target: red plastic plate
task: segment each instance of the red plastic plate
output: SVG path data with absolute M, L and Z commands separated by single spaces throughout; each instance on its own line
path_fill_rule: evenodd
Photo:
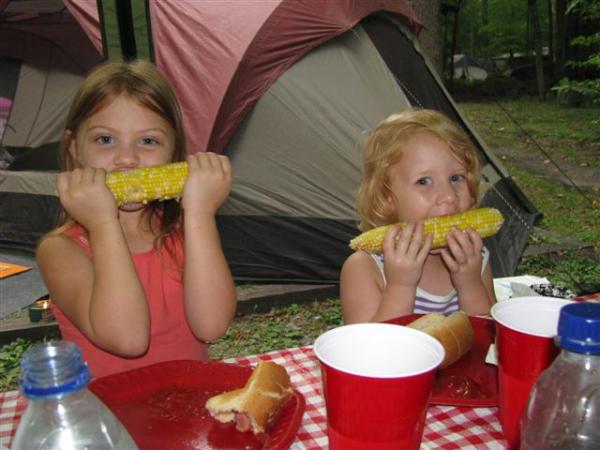
M 213 419 L 204 406 L 207 399 L 216 394 L 243 386 L 252 372 L 251 367 L 219 362 L 205 362 L 182 360 L 161 363 L 97 379 L 90 383 L 90 389 L 110 408 L 126 427 L 141 450 L 150 449 L 217 449 L 272 450 L 287 449 L 294 440 L 305 408 L 304 397 L 296 391 L 284 406 L 273 428 L 266 433 L 255 435 L 251 432 L 238 432 L 233 423 L 223 424 Z
M 474 335 L 474 341 L 471 350 L 460 359 L 451 365 L 438 371 L 435 382 L 430 403 L 442 405 L 482 407 L 498 406 L 497 369 L 495 365 L 485 363 L 485 358 L 489 347 L 495 336 L 495 324 L 493 320 L 476 317 L 469 317 L 473 327 Z M 386 321 L 386 323 L 405 325 L 415 320 L 424 314 L 411 314 Z

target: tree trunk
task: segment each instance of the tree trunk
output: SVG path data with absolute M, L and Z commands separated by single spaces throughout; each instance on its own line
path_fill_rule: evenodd
M 460 8 L 461 0 L 455 0 L 455 10 L 453 28 L 452 42 L 451 46 L 450 57 L 450 64 L 449 71 L 450 69 L 449 85 L 449 89 L 452 90 L 454 77 L 454 55 L 456 51 L 458 32 L 459 20 Z
M 553 22 L 553 11 L 552 0 L 547 0 L 548 20 L 548 39 L 549 57 L 553 68 L 555 61 L 555 56 L 553 40 L 554 39 Z
M 443 23 L 442 6 L 440 0 L 411 0 L 410 3 L 415 11 L 416 15 L 424 26 L 418 37 L 419 44 L 438 74 L 443 77 L 444 73 L 445 63 L 443 53 L 445 44 L 444 35 L 445 28 Z M 321 1 L 331 1 L 329 0 L 318 0 Z
M 481 37 L 482 41 L 480 47 L 481 48 L 486 49 L 484 56 L 488 57 L 489 48 L 488 43 L 489 45 L 489 34 L 487 28 L 489 21 L 489 4 L 488 0 L 482 0 L 481 5 L 481 18 L 483 27 L 485 30 L 485 32 L 481 33 Z M 475 54 L 472 50 L 471 55 Z
M 544 74 L 544 65 L 542 49 L 542 38 L 538 12 L 537 7 L 537 0 L 528 0 L 528 5 L 530 12 L 531 24 L 533 35 L 533 40 L 535 52 L 537 86 L 538 90 L 538 95 L 542 101 L 545 97 Z
M 531 27 L 530 29 L 531 21 L 531 0 L 528 0 L 527 7 L 526 18 L 525 41 L 525 53 L 528 60 L 531 53 Z
M 556 80 L 560 80 L 564 75 L 564 70 L 566 46 L 566 27 L 567 23 L 566 14 L 566 0 L 555 0 L 555 17 L 554 15 L 555 25 L 554 43 L 555 61 L 553 73 Z

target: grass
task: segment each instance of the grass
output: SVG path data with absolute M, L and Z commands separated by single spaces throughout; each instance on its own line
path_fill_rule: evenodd
M 570 167 L 571 178 L 577 178 L 577 168 L 593 168 L 600 171 L 600 107 L 578 108 L 564 108 L 551 101 L 542 102 L 536 98 L 522 98 L 518 100 L 501 101 L 497 103 L 460 103 L 459 107 L 486 143 L 499 156 L 516 183 L 542 214 L 544 218 L 536 225 L 542 229 L 577 239 L 592 246 L 592 250 L 569 251 L 556 254 L 522 258 L 517 269 L 518 275 L 527 273 L 546 277 L 555 283 L 563 285 L 576 292 L 600 290 L 600 175 L 596 175 L 595 184 L 590 188 L 577 188 L 559 181 L 548 160 L 552 160 L 562 167 Z M 531 164 L 526 170 L 522 166 L 523 160 L 538 160 L 539 171 L 532 173 Z M 517 127 L 507 113 L 519 123 Z M 535 240 L 539 236 L 533 235 L 530 239 Z
M 585 108 L 572 108 L 560 107 L 553 100 L 541 101 L 534 97 L 522 97 L 517 100 L 501 100 L 497 102 L 471 102 L 459 103 L 459 107 L 484 140 L 497 154 L 501 154 L 504 148 L 511 148 L 526 154 L 539 152 L 531 138 L 533 138 L 550 157 L 559 162 L 568 160 L 581 165 L 600 168 L 600 106 Z
M 505 153 L 513 156 L 502 158 L 508 171 L 522 190 L 544 216 L 537 227 L 566 236 L 570 236 L 589 244 L 592 248 L 522 258 L 516 273 L 544 276 L 552 282 L 578 292 L 583 290 L 600 291 L 600 193 L 592 188 L 584 190 L 587 198 L 571 186 L 561 183 L 548 170 L 532 173 L 531 167 L 526 170 L 520 165 L 523 160 L 539 158 L 541 165 L 546 158 L 532 141 L 538 143 L 551 158 L 560 164 L 600 169 L 600 106 L 581 109 L 560 107 L 553 101 L 542 102 L 531 97 L 495 103 L 460 103 L 459 107 L 486 143 L 501 158 Z M 343 323 L 338 298 L 276 308 L 266 313 L 249 314 L 236 318 L 225 336 L 210 345 L 211 358 L 217 359 L 261 353 L 277 349 L 311 344 L 320 333 Z M 16 388 L 17 361 L 30 342 L 16 341 L 0 349 L 0 365 L 4 378 L 0 383 L 0 389 L 12 389 Z M 555 238 L 535 235 L 531 239 L 551 243 Z M 506 110 L 527 133 L 507 119 Z
M 210 354 L 212 359 L 218 359 L 262 353 L 277 349 L 309 345 L 324 331 L 342 324 L 341 310 L 338 299 L 327 299 L 320 301 L 315 301 L 301 305 L 293 304 L 284 307 L 272 308 L 267 314 L 250 314 L 236 318 L 225 336 L 210 345 Z
M 571 187 L 551 182 L 543 177 L 526 172 L 512 164 L 508 164 L 509 170 L 515 180 L 528 197 L 543 215 L 542 219 L 537 225 L 541 228 L 559 233 L 566 236 L 570 236 L 582 241 L 591 243 L 600 251 L 600 209 L 596 200 L 589 201 L 582 197 L 580 192 Z M 586 193 L 589 199 L 593 199 L 593 193 Z

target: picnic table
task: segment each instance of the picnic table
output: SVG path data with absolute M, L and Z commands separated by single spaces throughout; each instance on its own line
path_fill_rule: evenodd
M 254 366 L 260 360 L 271 360 L 285 367 L 289 374 L 294 388 L 304 396 L 306 406 L 300 427 L 291 448 L 292 450 L 328 449 L 325 402 L 323 396 L 319 364 L 310 346 L 278 350 L 248 357 L 226 359 L 222 362 Z M 441 406 L 431 405 L 428 410 L 422 445 L 421 449 L 503 449 L 507 448 L 498 419 L 496 407 L 480 408 Z M 17 390 L 0 393 L 0 447 L 10 447 L 13 438 L 21 416 L 26 407 L 27 401 Z
M 294 441 L 291 446 L 291 450 L 328 449 L 328 444 L 325 402 L 323 396 L 319 364 L 311 346 L 305 346 L 278 350 L 252 356 L 224 359 L 225 363 L 254 366 L 261 360 L 271 360 L 286 368 L 294 388 L 303 395 L 306 405 L 302 420 Z M 421 449 L 508 449 L 498 418 L 498 407 L 475 407 L 431 405 L 428 409 Z M 9 448 L 21 417 L 27 405 L 27 400 L 16 390 L 0 393 L 0 448 Z M 600 301 L 600 293 L 575 298 L 578 301 Z

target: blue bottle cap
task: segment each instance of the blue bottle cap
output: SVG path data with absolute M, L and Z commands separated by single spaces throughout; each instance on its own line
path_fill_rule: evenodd
M 559 346 L 570 351 L 587 354 L 600 354 L 600 303 L 572 303 L 561 308 L 558 327 L 557 340 Z
M 78 346 L 72 342 L 64 341 L 56 341 L 42 344 L 37 344 L 28 349 L 24 354 L 21 360 L 21 375 L 19 381 L 22 392 L 28 398 L 56 397 L 78 390 L 86 386 L 90 380 L 90 376 L 87 364 L 83 360 Z

